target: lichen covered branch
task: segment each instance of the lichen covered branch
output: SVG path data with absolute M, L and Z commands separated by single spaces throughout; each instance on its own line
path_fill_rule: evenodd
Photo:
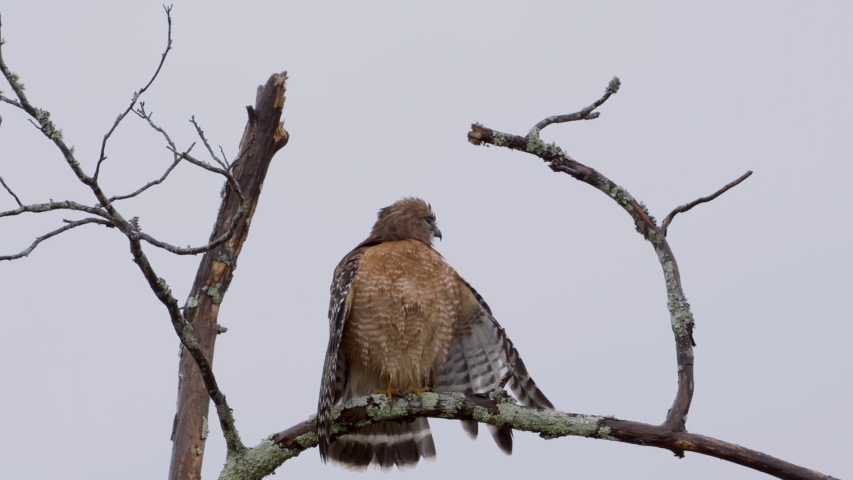
M 405 420 L 420 417 L 472 420 L 491 425 L 538 433 L 544 438 L 551 439 L 567 436 L 578 436 L 674 450 L 686 450 L 728 460 L 784 479 L 832 479 L 827 476 L 749 449 L 708 437 L 684 432 L 672 432 L 663 427 L 595 415 L 574 414 L 551 410 L 536 410 L 522 407 L 509 400 L 496 400 L 485 394 L 437 393 L 427 392 L 421 398 L 411 395 L 389 402 L 385 394 L 354 398 L 333 410 L 334 422 L 332 432 L 334 437 L 354 432 L 371 424 L 383 421 Z M 284 462 L 317 445 L 316 421 L 313 417 L 269 437 L 256 446 L 230 456 L 220 476 L 220 480 L 257 480 L 271 474 Z M 507 393 L 499 398 L 512 398 Z

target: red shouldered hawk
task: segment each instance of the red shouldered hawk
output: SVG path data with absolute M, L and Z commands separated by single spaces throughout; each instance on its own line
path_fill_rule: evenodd
M 373 464 L 383 468 L 411 466 L 436 454 L 427 418 L 404 422 L 385 422 L 369 426 L 357 432 L 331 440 L 331 408 L 351 397 L 376 393 L 423 392 L 427 387 L 437 392 L 483 393 L 495 388 L 512 362 L 515 370 L 508 385 L 523 405 L 552 410 L 552 405 L 531 379 L 517 351 L 493 316 L 485 301 L 444 259 L 432 246 L 433 237 L 442 238 L 431 207 L 421 199 L 405 198 L 380 211 L 369 237 L 343 258 L 335 270 L 329 307 L 330 337 L 324 365 L 317 417 L 320 455 L 353 470 L 362 470 Z M 491 433 L 500 448 L 508 455 L 512 449 L 512 429 L 489 426 Z M 477 422 L 463 421 L 463 428 L 474 438 L 477 434 Z

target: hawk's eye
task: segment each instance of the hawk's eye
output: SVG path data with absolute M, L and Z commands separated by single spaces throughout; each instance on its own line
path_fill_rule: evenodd
M 436 219 L 434 215 L 430 215 L 430 216 L 425 217 L 426 222 L 430 225 L 436 224 L 435 223 Z

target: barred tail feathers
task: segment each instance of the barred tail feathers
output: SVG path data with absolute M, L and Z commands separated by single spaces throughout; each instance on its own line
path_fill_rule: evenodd
M 396 466 L 401 469 L 415 466 L 421 458 L 434 458 L 437 454 L 427 418 L 417 418 L 413 421 L 404 423 L 391 421 L 368 426 L 357 432 L 338 437 L 328 448 L 327 457 L 331 461 L 351 470 L 358 471 L 366 470 L 370 465 L 377 465 L 386 470 Z

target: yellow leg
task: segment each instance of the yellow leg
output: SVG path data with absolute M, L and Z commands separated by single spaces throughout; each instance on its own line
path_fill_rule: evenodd
M 384 390 L 380 389 L 375 389 L 373 394 L 383 394 L 387 396 L 389 400 L 395 395 L 399 397 L 403 395 L 400 392 L 399 388 L 391 386 L 389 382 L 388 388 Z
M 419 388 L 416 387 L 411 384 L 410 383 L 407 387 L 408 393 L 412 393 L 421 398 L 423 397 L 423 393 L 431 391 L 431 388 L 428 386 L 426 386 Z

